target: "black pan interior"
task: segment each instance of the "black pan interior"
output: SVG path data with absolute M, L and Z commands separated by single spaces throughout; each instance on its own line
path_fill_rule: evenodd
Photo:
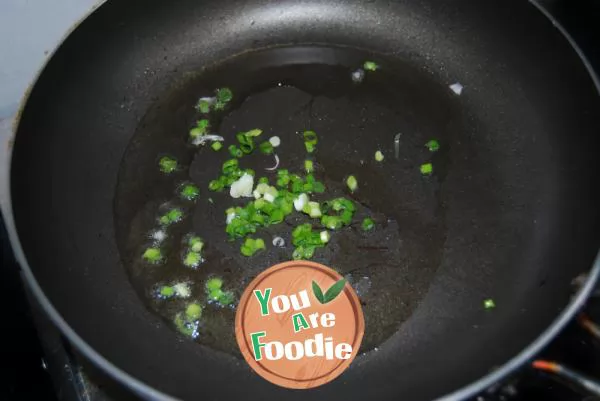
M 599 245 L 597 173 L 598 98 L 590 78 L 571 47 L 531 5 L 520 2 L 426 2 L 203 2 L 182 0 L 175 2 L 108 2 L 83 23 L 55 54 L 32 91 L 18 129 L 11 175 L 13 204 L 18 232 L 32 270 L 53 304 L 77 332 L 100 353 L 127 372 L 166 393 L 189 400 L 203 394 L 207 399 L 307 397 L 334 399 L 432 399 L 465 385 L 509 359 L 545 329 L 569 300 L 571 279 L 589 268 Z M 358 117 L 359 103 L 346 96 L 332 96 L 326 83 L 307 88 L 295 84 L 304 95 L 266 86 L 222 121 L 221 132 L 233 132 L 246 124 L 263 125 L 271 130 L 289 130 L 302 123 L 324 134 L 319 156 L 334 177 L 344 175 L 358 161 L 349 152 L 376 144 L 391 151 L 394 129 L 403 133 L 402 159 L 391 163 L 392 173 L 366 172 L 367 203 L 384 214 L 395 214 L 402 270 L 392 277 L 403 284 L 393 309 L 402 311 L 394 335 L 381 335 L 369 346 L 379 349 L 359 357 L 341 378 L 323 387 L 301 393 L 274 387 L 258 378 L 236 356 L 201 346 L 178 336 L 138 296 L 144 289 L 128 262 L 136 251 L 127 238 L 136 228 L 136 210 L 167 195 L 172 188 L 155 176 L 155 161 L 159 151 L 176 152 L 194 112 L 188 110 L 209 76 L 215 87 L 237 80 L 259 78 L 264 68 L 274 68 L 273 81 L 293 80 L 310 66 L 350 65 L 367 55 L 393 68 L 388 78 L 394 88 L 391 105 L 380 97 L 369 103 L 369 93 L 356 97 L 370 106 Z M 409 176 L 423 156 L 417 146 L 432 135 L 440 139 L 445 149 L 436 161 L 441 171 L 429 183 Z M 292 108 L 291 98 L 301 96 L 314 107 L 294 121 L 279 119 L 282 110 L 245 112 L 258 100 Z M 210 162 L 189 158 L 188 179 L 200 180 Z M 446 87 L 456 81 L 466 86 L 463 96 L 455 97 Z M 485 312 L 480 302 L 492 296 L 499 307 Z M 190 221 L 194 228 L 205 226 L 206 216 L 196 214 Z M 385 82 L 372 82 L 379 89 Z

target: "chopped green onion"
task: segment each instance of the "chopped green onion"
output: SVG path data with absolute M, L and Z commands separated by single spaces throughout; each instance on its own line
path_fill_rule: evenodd
M 213 301 L 218 301 L 218 299 L 222 296 L 223 292 L 220 288 L 210 291 L 208 294 L 208 298 Z
M 193 322 L 189 322 L 185 317 L 184 319 L 183 313 L 180 312 L 175 315 L 174 323 L 180 333 L 184 334 L 186 336 L 194 338 L 197 334 L 197 327 L 198 325 Z
M 163 215 L 159 218 L 159 222 L 164 225 L 167 225 L 178 222 L 182 219 L 183 215 L 183 213 L 180 209 L 176 208 L 170 210 Z
M 223 146 L 221 142 L 217 141 L 211 144 L 211 148 L 215 151 L 219 151 Z
M 183 263 L 185 266 L 194 268 L 198 266 L 202 261 L 202 257 L 200 253 L 198 252 L 191 251 L 186 254 L 184 258 Z
M 272 154 L 273 152 L 273 145 L 268 141 L 262 142 L 259 146 L 260 151 L 264 154 Z
M 307 214 L 312 218 L 317 218 L 322 216 L 322 211 L 321 213 L 319 202 L 310 201 L 303 207 L 302 211 Z
M 294 201 L 294 207 L 297 211 L 301 211 L 305 209 L 304 208 L 309 202 L 309 198 L 307 194 L 303 193 L 302 192 Z
M 190 284 L 186 282 L 181 282 L 174 285 L 173 284 L 173 289 L 175 293 L 176 296 L 182 298 L 187 298 L 191 296 L 191 291 Z
M 346 180 L 347 187 L 348 187 L 351 192 L 355 192 L 358 186 L 357 179 L 352 175 L 350 175 Z
M 384 156 L 382 152 L 379 150 L 375 152 L 375 160 L 378 162 L 380 162 L 384 160 Z
M 268 186 L 269 181 L 267 177 L 261 177 L 260 179 L 259 177 L 258 184 L 267 184 Z
M 372 230 L 375 226 L 375 223 L 373 219 L 369 218 L 365 218 L 362 223 L 362 228 L 364 231 L 368 231 Z
M 226 161 L 225 161 L 222 167 L 222 172 L 227 175 L 231 174 L 239 168 L 239 163 L 237 159 L 230 159 Z
M 178 165 L 176 160 L 167 156 L 163 156 L 159 161 L 159 167 L 161 171 L 168 174 L 173 172 L 177 169 Z
M 489 298 L 491 299 L 488 299 L 484 300 L 484 308 L 487 309 L 492 309 L 496 307 L 496 305 L 493 299 Z
M 240 148 L 243 153 L 248 154 L 252 152 L 254 148 L 254 142 L 251 136 L 249 136 L 245 133 L 239 133 L 235 136 L 240 144 Z
M 198 100 L 198 101 L 196 105 L 196 109 L 200 112 L 204 114 L 206 114 L 210 112 L 210 110 L 211 106 L 215 103 L 216 99 L 211 97 L 203 97 Z
M 331 237 L 330 233 L 327 231 L 321 231 L 320 234 L 320 239 L 323 244 L 325 244 L 329 242 Z
M 192 201 L 196 199 L 199 195 L 199 188 L 192 184 L 186 184 L 181 188 L 180 192 L 180 196 L 184 199 Z
M 159 248 L 151 247 L 145 250 L 142 256 L 145 260 L 151 263 L 156 263 L 160 262 L 163 258 L 162 252 Z
M 260 129 L 253 129 L 248 131 L 244 134 L 248 137 L 256 137 L 261 135 L 263 131 Z
M 273 147 L 277 147 L 280 146 L 281 142 L 280 138 L 278 136 L 274 136 L 270 138 L 269 141 L 272 145 Z
M 308 173 L 312 173 L 314 169 L 313 161 L 309 160 L 305 160 L 304 164 L 305 168 L 305 171 Z
M 204 242 L 201 237 L 196 236 L 192 236 L 188 241 L 190 248 L 193 252 L 201 252 L 204 246 Z
M 229 305 L 233 303 L 235 299 L 235 294 L 231 291 L 221 291 L 220 295 L 218 296 L 217 300 L 221 305 L 225 306 Z
M 301 259 L 306 260 L 312 258 L 313 255 L 316 248 L 315 246 L 298 246 L 293 252 L 292 256 L 294 260 L 299 260 Z
M 202 306 L 197 303 L 192 303 L 188 305 L 186 309 L 185 314 L 188 320 L 192 321 L 199 320 L 202 314 Z
M 364 70 L 369 71 L 376 71 L 378 68 L 379 70 L 379 65 L 372 61 L 365 61 L 363 65 Z
M 224 187 L 223 183 L 219 180 L 211 180 L 208 187 L 210 191 L 219 191 L 223 189 Z
M 232 91 L 228 88 L 221 88 L 216 90 L 216 98 L 215 109 L 218 110 L 223 110 L 228 102 L 232 100 L 233 96 L 233 95 Z
M 162 286 L 159 290 L 159 295 L 164 298 L 169 298 L 175 295 L 175 290 L 170 286 Z
M 217 90 L 216 93 L 217 100 L 225 103 L 231 101 L 233 97 L 233 93 L 232 92 L 229 88 L 225 87 Z
M 204 119 L 197 121 L 197 125 L 193 128 L 190 130 L 189 134 L 192 139 L 196 139 L 200 137 L 201 136 L 206 135 L 210 126 L 209 120 L 205 119 Z
M 321 224 L 325 227 L 329 229 L 334 230 L 341 228 L 343 224 L 341 217 L 337 216 L 332 216 L 326 215 L 321 218 Z
M 234 145 L 230 145 L 228 148 L 229 152 L 233 157 L 240 158 L 242 157 L 244 153 L 243 152 L 241 149 Z
M 435 152 L 439 150 L 440 146 L 439 142 L 437 140 L 433 139 L 429 141 L 424 145 L 428 148 L 428 150 L 431 152 Z
M 221 289 L 223 282 L 221 278 L 215 277 L 210 279 L 206 282 L 205 286 L 208 292 Z
M 244 243 L 241 248 L 241 253 L 245 256 L 249 257 L 254 255 L 257 252 L 262 249 L 266 249 L 265 244 L 263 239 L 257 238 L 259 239 L 246 238 L 245 242 Z
M 314 131 L 310 130 L 303 132 L 303 134 L 305 147 L 308 153 L 310 153 L 314 152 L 318 139 L 317 135 Z
M 422 175 L 431 175 L 433 172 L 433 167 L 431 163 L 425 163 L 420 166 L 420 171 Z

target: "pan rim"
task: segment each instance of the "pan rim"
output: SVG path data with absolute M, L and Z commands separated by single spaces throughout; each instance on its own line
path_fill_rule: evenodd
M 99 353 L 74 331 L 50 301 L 38 283 L 27 261 L 18 236 L 12 211 L 11 168 L 12 149 L 8 150 L 7 161 L 9 165 L 6 193 L 8 201 L 2 210 L 10 243 L 26 283 L 37 301 L 50 319 L 77 349 L 87 358 L 111 377 L 126 386 L 136 394 L 146 399 L 171 401 L 178 400 L 131 375 L 114 364 Z M 509 374 L 529 361 L 556 337 L 572 319 L 579 309 L 584 305 L 600 278 L 600 249 L 588 273 L 587 280 L 570 302 L 558 315 L 550 325 L 531 343 L 497 369 L 462 387 L 437 399 L 439 401 L 461 400 L 475 395 L 498 382 Z M 31 90 L 38 82 L 47 64 L 55 53 L 80 24 L 107 2 L 107 0 L 100 0 L 78 21 L 67 31 L 41 67 L 21 100 L 19 110 L 14 120 L 12 136 L 15 137 L 22 118 L 22 111 L 28 102 Z M 529 3 L 545 16 L 566 40 L 582 62 L 594 84 L 600 95 L 600 80 L 583 52 L 562 25 L 536 0 L 529 0 Z

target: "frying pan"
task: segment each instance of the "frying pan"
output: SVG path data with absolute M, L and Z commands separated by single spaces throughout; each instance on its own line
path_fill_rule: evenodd
M 407 399 L 462 398 L 471 396 L 527 361 L 566 323 L 583 302 L 597 279 L 600 263 L 594 261 L 600 244 L 598 166 L 600 117 L 597 81 L 571 41 L 531 2 L 519 1 L 270 1 L 135 0 L 107 2 L 91 14 L 59 47 L 33 86 L 19 117 L 11 164 L 11 206 L 7 212 L 12 241 L 26 277 L 45 308 L 69 339 L 90 359 L 142 397 L 152 399 Z M 219 217 L 226 198 L 207 193 L 203 176 L 217 161 L 206 149 L 190 151 L 185 135 L 195 119 L 194 102 L 208 91 L 230 84 L 238 102 L 219 121 L 219 132 L 230 140 L 235 131 L 260 127 L 291 146 L 282 156 L 292 169 L 304 157 L 291 147 L 302 129 L 314 129 L 321 137 L 316 162 L 322 164 L 324 177 L 333 183 L 352 171 L 361 185 L 355 199 L 367 210 L 378 214 L 395 241 L 379 240 L 382 250 L 338 248 L 315 256 L 319 260 L 335 259 L 340 271 L 356 269 L 373 279 L 365 307 L 366 335 L 379 334 L 339 379 L 313 390 L 293 391 L 275 386 L 256 376 L 234 352 L 196 343 L 180 335 L 144 300 L 150 284 L 135 263 L 145 213 L 170 198 L 175 182 L 156 174 L 156 159 L 162 154 L 176 154 L 185 167 L 181 175 L 201 186 L 203 199 L 213 195 Z M 207 246 L 247 278 L 289 255 L 268 253 L 252 261 L 241 259 L 237 247 L 221 238 L 224 224 L 210 218 L 206 201 L 189 208 L 186 230 L 206 230 Z M 352 87 L 350 73 L 366 59 L 378 61 L 382 70 Z M 431 156 L 422 145 L 431 136 L 439 139 L 443 150 Z M 420 162 L 432 160 L 435 174 L 424 178 L 417 172 Z M 587 283 L 573 297 L 572 278 L 588 272 Z M 372 154 L 378 147 L 386 153 L 386 163 L 373 167 Z M 481 300 L 493 297 L 497 308 L 485 311 Z M 464 86 L 460 97 L 447 88 L 457 81 Z M 393 139 L 401 133 L 399 157 L 394 156 Z M 394 318 L 383 323 L 382 301 Z M 380 260 L 382 266 L 365 271 L 370 260 Z M 345 249 L 359 259 L 344 263 Z M 201 268 L 192 277 L 204 277 Z

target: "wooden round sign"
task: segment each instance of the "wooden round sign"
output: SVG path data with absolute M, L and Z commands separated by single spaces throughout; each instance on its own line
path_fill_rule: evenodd
M 291 261 L 276 265 L 264 271 L 249 284 L 241 298 L 236 315 L 236 338 L 242 353 L 247 362 L 260 376 L 277 385 L 289 388 L 306 389 L 322 385 L 336 378 L 349 366 L 358 352 L 364 333 L 364 318 L 358 297 L 345 279 L 332 269 L 317 263 L 305 261 Z

